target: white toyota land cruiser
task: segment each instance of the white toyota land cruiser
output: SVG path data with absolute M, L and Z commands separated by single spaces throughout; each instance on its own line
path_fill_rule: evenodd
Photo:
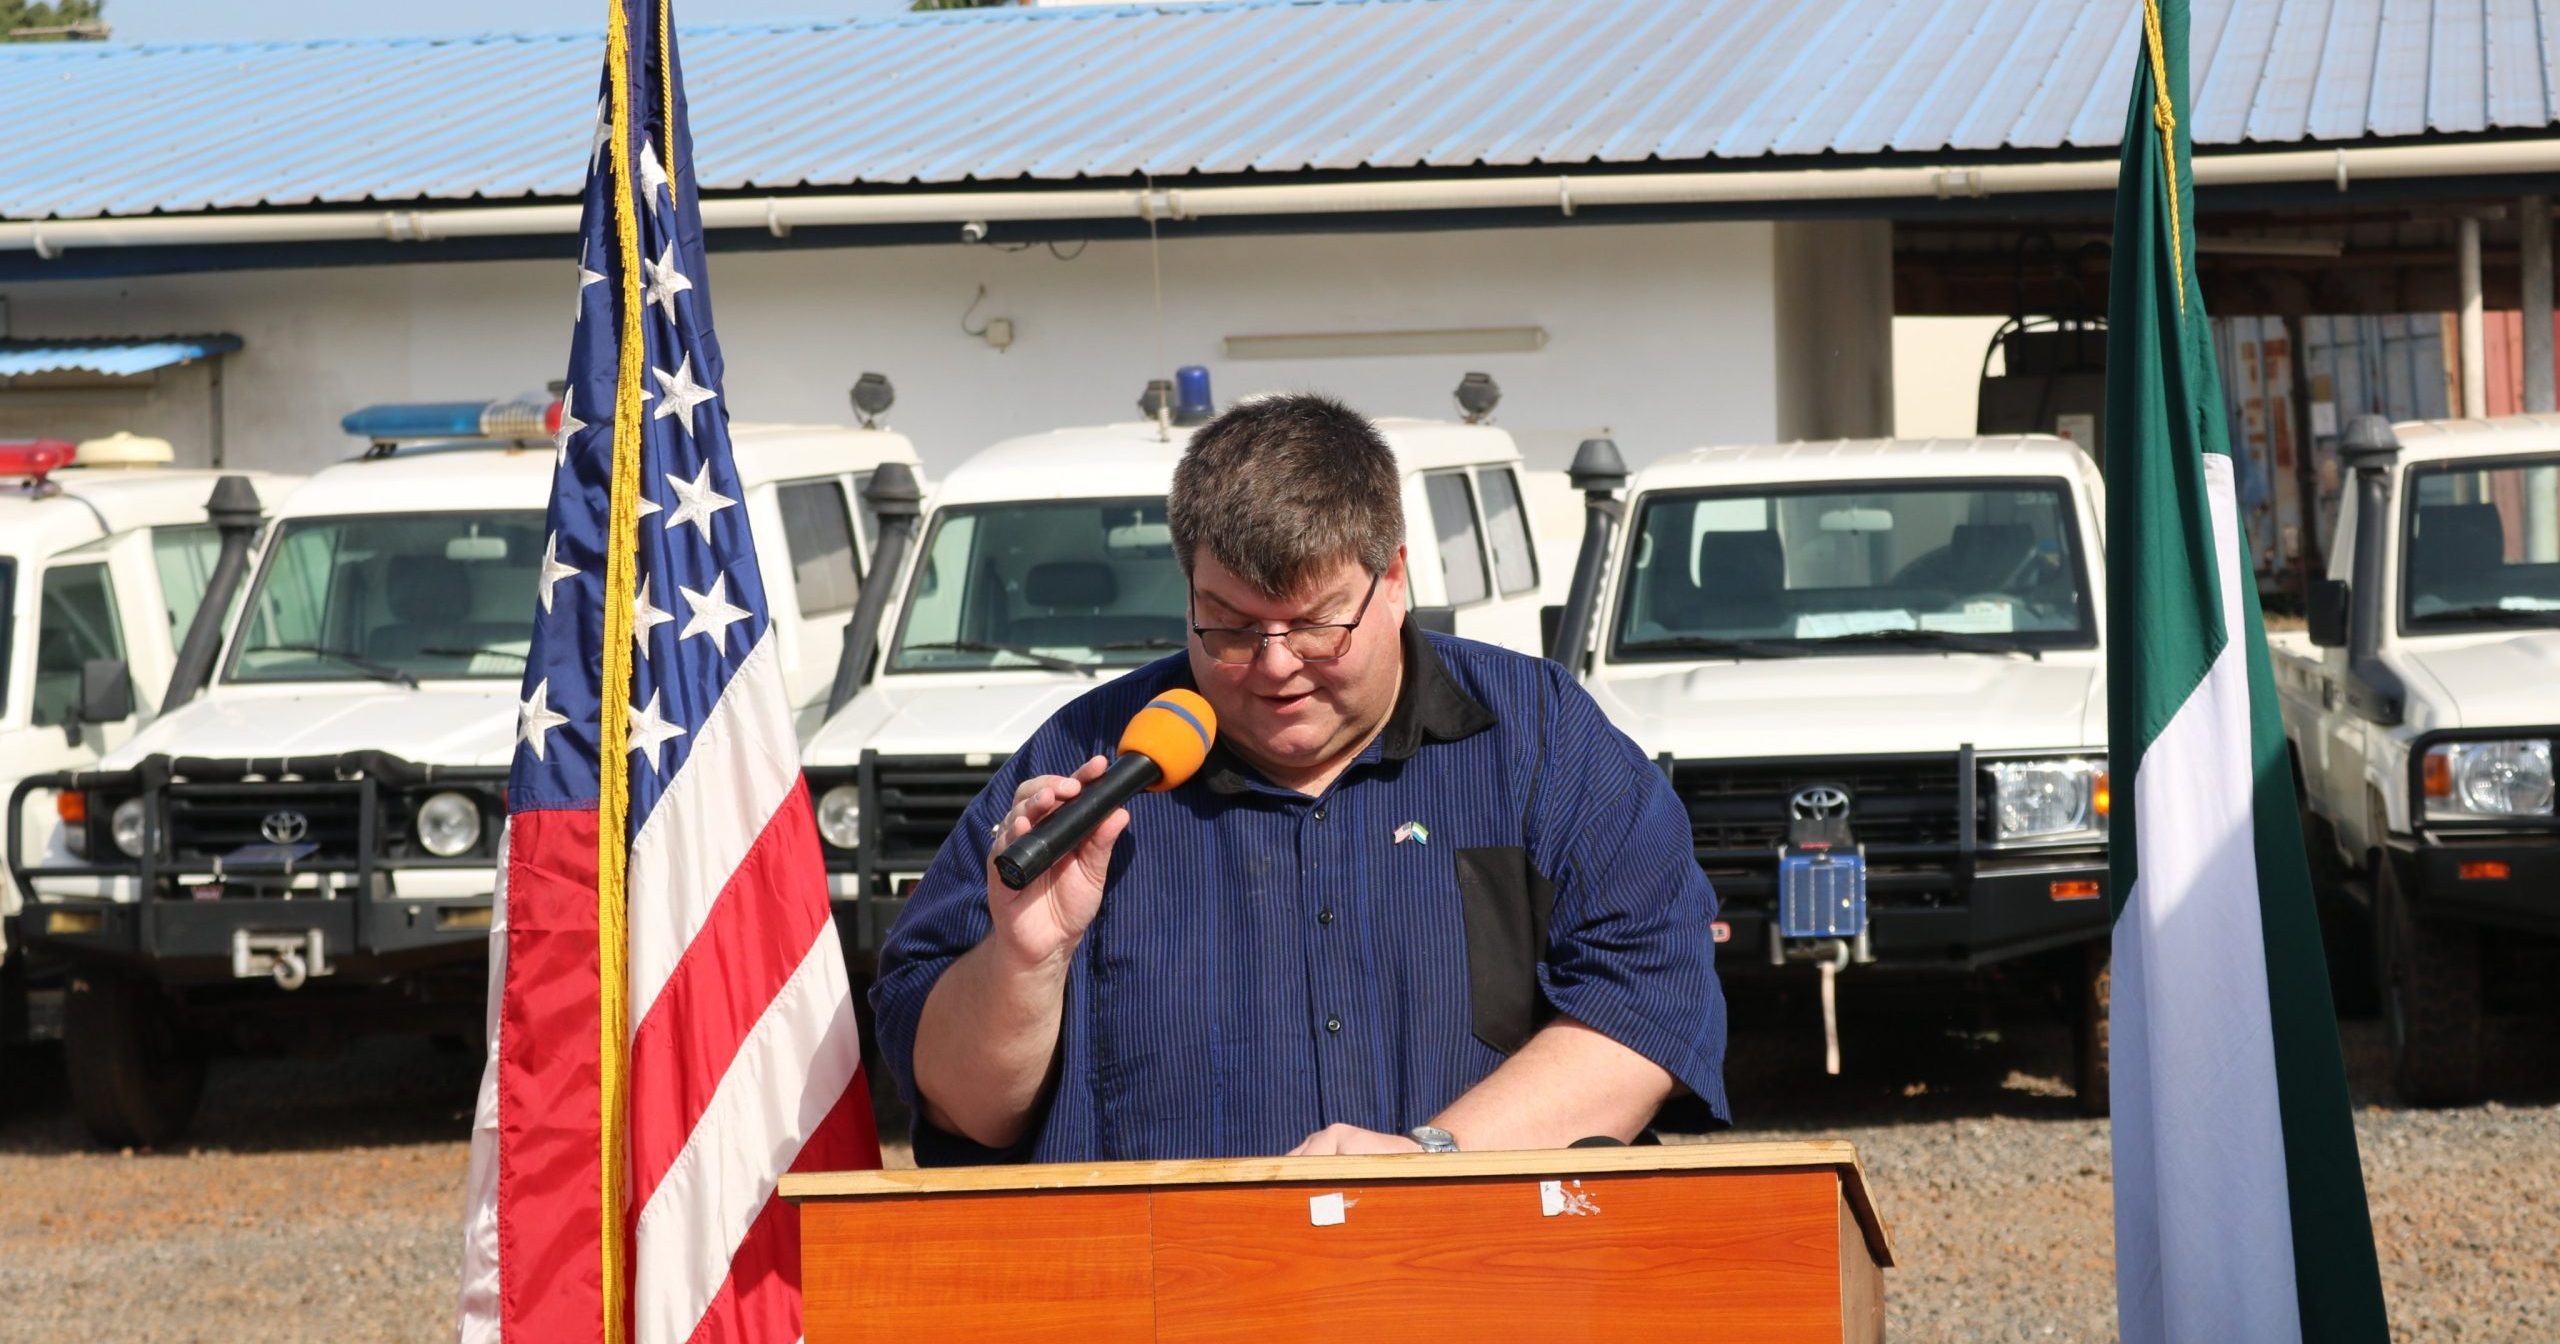
M 75 1103 L 91 1133 L 107 1144 L 165 1144 L 193 1115 L 208 1044 L 286 1045 L 387 1028 L 476 1035 L 482 1022 L 494 869 L 533 607 L 559 572 L 545 532 L 559 402 L 373 408 L 347 418 L 348 430 L 373 439 L 370 452 L 317 473 L 276 512 L 255 578 L 205 695 L 145 727 L 90 770 L 41 780 L 81 799 L 21 873 L 35 887 L 22 930 L 77 971 L 66 1007 L 66 1055 Z M 909 441 L 885 430 L 739 424 L 732 427 L 744 506 L 752 518 L 792 702 L 823 704 L 857 591 L 856 479 L 884 463 L 915 463 Z M 676 516 L 666 485 L 646 487 Z
M 1821 968 L 1830 1068 L 1838 1069 L 1831 976 L 1856 965 L 1967 972 L 1996 964 L 2054 977 L 2077 1006 L 2082 1104 L 2104 1107 L 2107 805 L 2101 474 L 2085 452 L 2061 438 L 2025 437 L 1918 441 L 1843 441 L 1707 448 L 1671 456 L 1638 472 L 1624 507 L 1624 538 L 1607 540 L 1623 469 L 1603 440 L 1587 444 L 1575 475 L 1598 505 L 1557 646 L 1613 720 L 1656 757 L 1690 811 L 1697 855 L 1721 897 L 1722 968 L 1744 995 L 1751 973 L 1810 959 Z
M 2311 593 L 2309 631 L 2269 639 L 2340 1006 L 2354 1012 L 2379 995 L 2396 1089 L 2412 1103 L 2460 1103 L 2482 1093 L 2482 1016 L 2507 993 L 2544 986 L 2560 926 L 2560 823 L 2554 816 L 2554 743 L 2560 740 L 2560 416 L 2392 425 L 2378 416 L 2351 423 L 2340 449 L 2348 479 L 2324 580 Z

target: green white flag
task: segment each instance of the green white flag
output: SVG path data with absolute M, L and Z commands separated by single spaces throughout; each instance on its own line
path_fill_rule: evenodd
M 2113 936 L 2111 1074 L 2120 1331 L 2127 1344 L 2380 1342 L 2388 1334 L 2350 1107 L 2260 613 L 2241 535 L 2225 409 L 2196 275 L 2187 118 L 2187 0 L 2147 0 L 2144 41 L 2123 143 L 2111 264 L 2106 409 Z

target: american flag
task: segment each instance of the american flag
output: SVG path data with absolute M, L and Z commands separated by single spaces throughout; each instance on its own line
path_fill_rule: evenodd
M 574 335 L 508 802 L 490 970 L 490 1051 L 473 1132 L 458 1335 L 465 1341 L 793 1341 L 801 1335 L 796 1212 L 774 1193 L 783 1172 L 878 1165 L 849 981 L 828 908 L 822 860 L 729 436 L 669 0 L 614 0 L 585 193 Z

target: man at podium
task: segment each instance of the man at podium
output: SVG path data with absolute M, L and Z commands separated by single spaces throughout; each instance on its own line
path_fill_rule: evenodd
M 1394 455 L 1369 422 L 1333 400 L 1302 394 L 1246 401 L 1196 433 L 1167 502 L 1172 543 L 1190 586 L 1185 649 L 1090 691 L 1043 724 L 969 808 L 887 937 L 872 998 L 884 1062 L 911 1108 L 919 1164 L 1556 1147 L 1593 1135 L 1636 1136 L 1675 1089 L 1693 1093 L 1723 1122 L 1726 1010 L 1712 963 L 1713 892 L 1693 859 L 1688 817 L 1662 775 L 1556 663 L 1422 630 L 1409 616 L 1400 474 Z M 1125 724 L 1170 688 L 1194 688 L 1215 714 L 1215 745 L 1187 783 L 1137 795 L 1018 892 L 1002 882 L 993 857 L 1099 779 Z

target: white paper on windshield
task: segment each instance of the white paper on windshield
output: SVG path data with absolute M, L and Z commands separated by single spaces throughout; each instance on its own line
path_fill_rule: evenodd
M 2502 610 L 2533 611 L 2560 610 L 2560 601 L 2530 596 L 2511 595 L 2500 598 L 2498 605 Z
M 1961 610 L 1923 614 L 1919 618 L 1919 629 L 1959 633 L 2009 633 L 2015 630 L 2016 605 L 2008 603 L 1987 601 L 1967 602 Z
M 1904 609 L 1801 614 L 1796 619 L 1794 637 L 1805 639 L 1833 638 L 1887 630 L 1906 630 L 1918 628 L 1912 613 Z

